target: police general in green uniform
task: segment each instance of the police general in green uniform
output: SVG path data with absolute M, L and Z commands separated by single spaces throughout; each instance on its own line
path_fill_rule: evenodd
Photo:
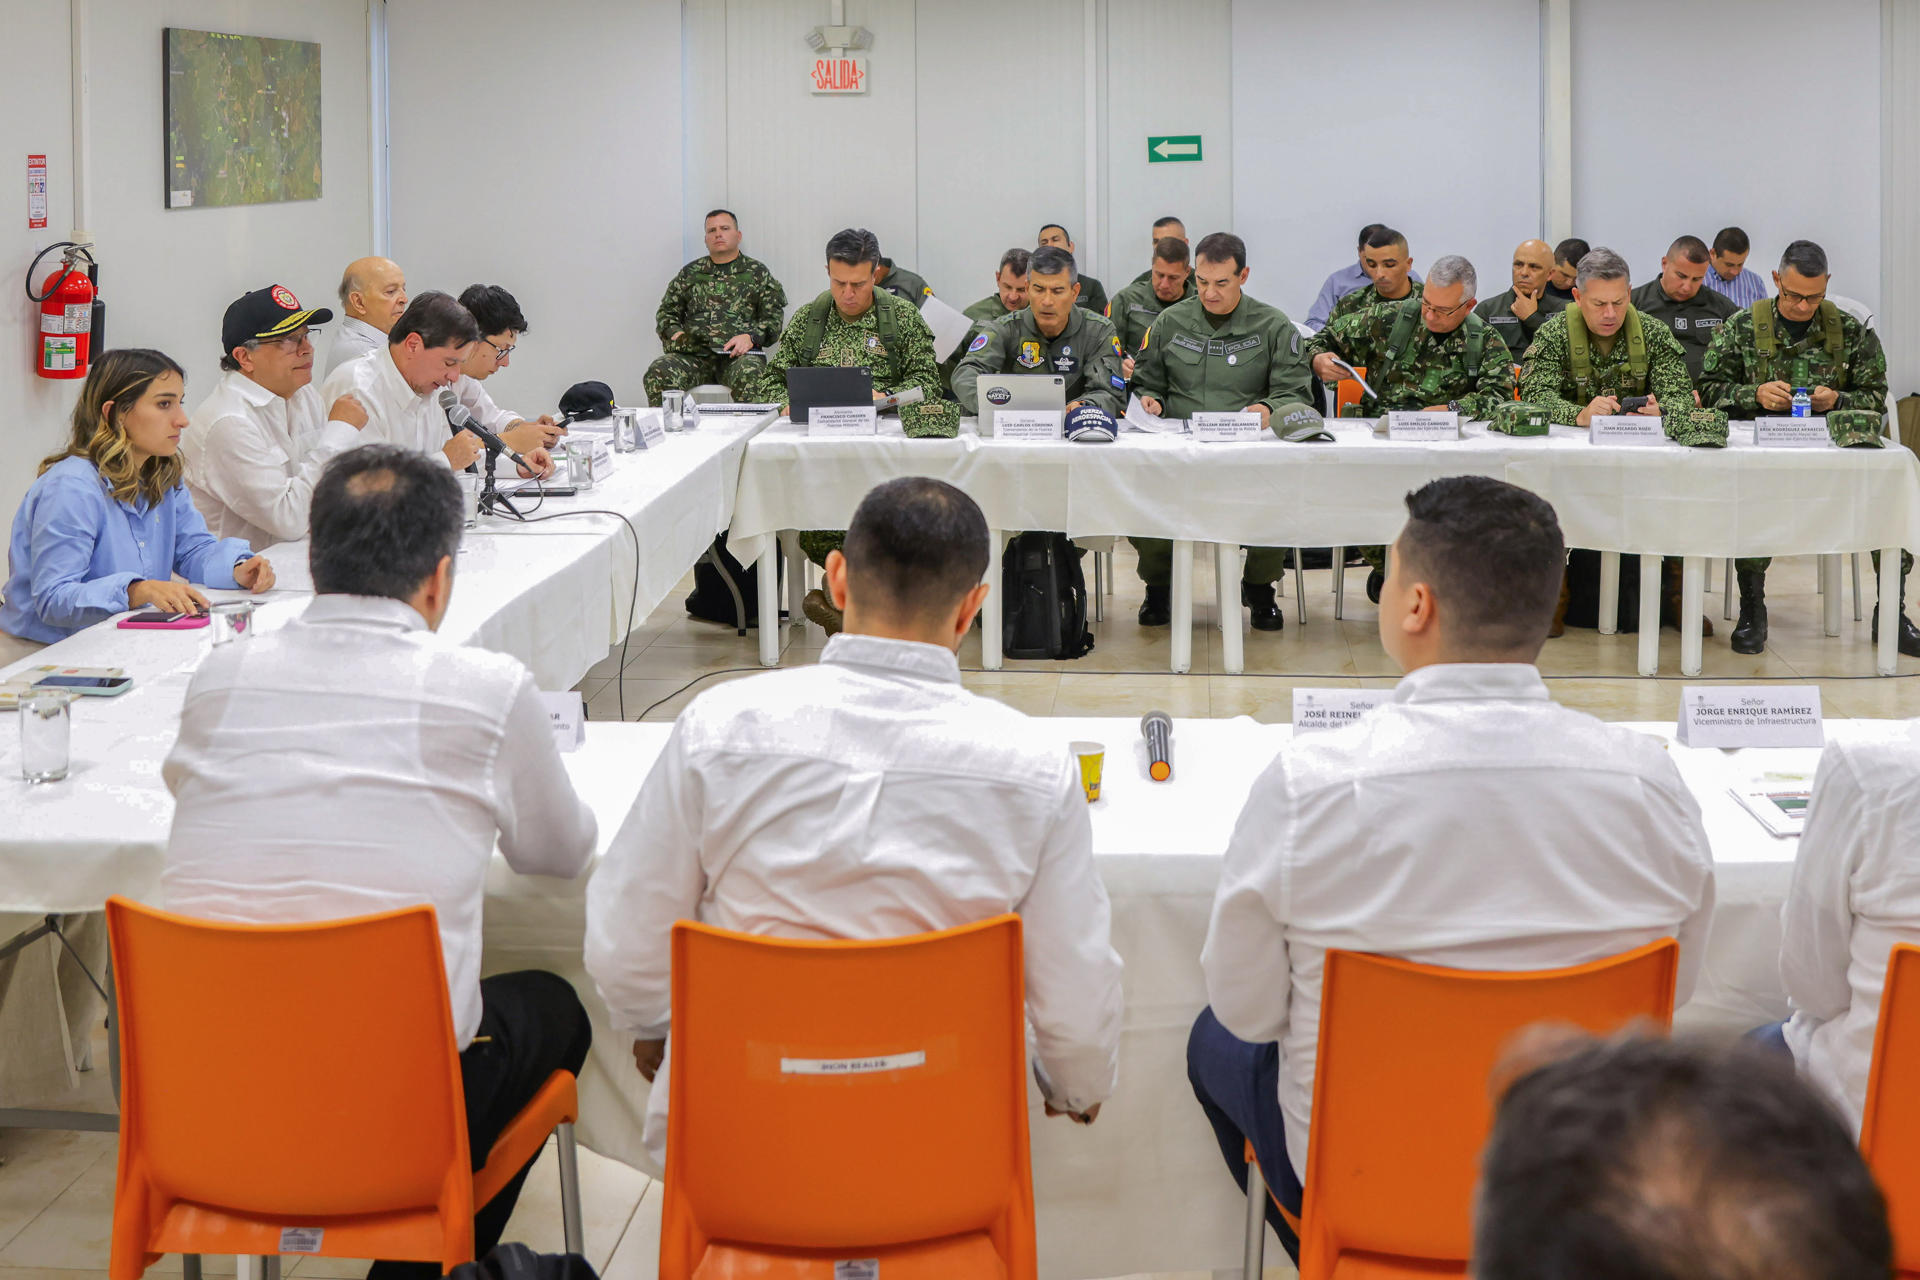
M 1514 252 L 1511 268 L 1512 288 L 1478 304 L 1474 312 L 1496 329 L 1517 362 L 1549 317 L 1566 308 L 1567 302 L 1547 291 L 1553 264 L 1553 252 L 1545 242 L 1533 239 L 1521 243 Z
M 1706 244 L 1700 239 L 1689 235 L 1676 239 L 1661 260 L 1661 277 L 1632 291 L 1631 303 L 1642 316 L 1651 316 L 1665 323 L 1683 349 L 1690 377 L 1698 384 L 1705 353 L 1724 322 L 1740 309 L 1735 303 L 1703 285 L 1710 261 Z
M 1047 247 L 1033 251 L 1030 264 L 1028 307 L 999 318 L 973 337 L 951 380 L 956 398 L 964 414 L 978 414 L 978 379 L 984 374 L 1058 374 L 1065 379 L 1066 407 L 1070 410 L 1083 403 L 1092 404 L 1118 419 L 1124 412 L 1126 395 L 1119 343 L 1109 320 L 1076 305 L 1079 291 L 1073 258 L 1063 250 Z
M 1795 388 L 1807 390 L 1813 415 L 1860 410 L 1878 417 L 1884 412 L 1888 391 L 1887 359 L 1875 332 L 1827 299 L 1830 271 L 1827 256 L 1821 246 L 1805 240 L 1790 243 L 1774 276 L 1778 297 L 1762 299 L 1735 314 L 1721 328 L 1705 355 L 1700 386 L 1703 400 L 1740 419 L 1790 415 Z M 1736 652 L 1757 653 L 1764 647 L 1768 627 L 1763 585 L 1770 558 L 1743 558 L 1735 561 L 1740 594 L 1740 616 L 1730 643 Z M 1904 615 L 1904 584 L 1912 563 L 1911 553 L 1903 549 L 1899 652 L 1920 657 L 1920 632 Z
M 1311 402 L 1309 367 L 1298 330 L 1281 310 L 1243 295 L 1248 272 L 1244 241 L 1229 233 L 1214 233 L 1202 239 L 1195 250 L 1197 296 L 1169 306 L 1151 327 L 1137 355 L 1133 384 L 1147 412 L 1184 419 L 1196 412 L 1256 411 L 1268 423 L 1275 408 L 1293 401 Z M 1250 607 L 1252 625 L 1259 630 L 1278 630 L 1284 625 L 1273 587 L 1286 568 L 1283 548 L 1249 548 L 1242 580 L 1242 601 Z M 1171 541 L 1152 538 L 1132 538 L 1147 596 L 1138 616 L 1142 626 L 1166 625 L 1170 620 Z
M 1473 311 L 1477 281 L 1473 265 L 1461 255 L 1446 255 L 1432 263 L 1421 294 L 1396 303 L 1377 305 L 1336 317 L 1307 343 L 1306 351 L 1316 377 L 1332 383 L 1342 376 L 1334 358 L 1367 370 L 1367 382 L 1377 395 L 1362 398 L 1361 416 L 1374 417 L 1392 411 L 1456 411 L 1464 419 L 1489 419 L 1497 405 L 1511 400 L 1513 385 L 1512 358 L 1498 332 Z M 1384 581 L 1384 546 L 1361 548 L 1371 568 L 1367 586 L 1368 598 L 1377 604 Z
M 648 405 L 660 405 L 662 391 L 717 383 L 726 385 L 736 401 L 751 401 L 751 389 L 759 382 L 766 366 L 763 357 L 744 353 L 771 345 L 779 335 L 786 308 L 785 291 L 765 265 L 740 252 L 741 231 L 732 212 L 717 209 L 706 216 L 704 233 L 709 254 L 686 265 L 668 286 L 656 314 L 656 330 L 665 352 L 644 371 L 643 383 Z
M 1137 351 L 1148 330 L 1162 311 L 1175 303 L 1194 296 L 1195 290 L 1187 244 L 1184 239 L 1168 236 L 1156 242 L 1151 270 L 1125 287 L 1111 299 L 1110 315 L 1123 351 L 1123 377 L 1131 378 Z

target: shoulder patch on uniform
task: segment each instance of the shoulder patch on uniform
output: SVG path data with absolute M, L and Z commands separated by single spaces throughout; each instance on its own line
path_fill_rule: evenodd
M 929 285 L 922 285 L 922 292 L 925 297 L 933 297 L 933 291 Z
M 985 348 L 990 340 L 987 334 L 980 333 L 973 339 L 968 348 L 969 353 L 977 352 Z
M 1301 338 L 1297 328 L 1291 332 L 1290 346 L 1291 345 L 1291 354 L 1298 355 L 1301 350 Z
M 1110 375 L 1110 383 L 1114 389 L 1122 391 L 1126 390 L 1126 383 L 1119 375 Z
M 1123 349 L 1119 337 L 1116 335 L 1111 338 L 1113 350 L 1116 355 L 1123 355 Z
M 1031 368 L 1036 367 L 1042 362 L 1043 356 L 1041 345 L 1038 341 L 1022 341 L 1017 358 L 1017 362 L 1024 367 Z

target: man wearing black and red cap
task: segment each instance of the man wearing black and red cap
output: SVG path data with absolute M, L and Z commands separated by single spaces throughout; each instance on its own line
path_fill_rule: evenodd
M 181 444 L 188 490 L 214 536 L 246 538 L 256 551 L 274 543 L 306 537 L 311 491 L 328 459 L 356 444 L 369 416 L 354 395 L 342 395 L 327 407 L 312 384 L 314 357 L 311 327 L 333 320 L 331 309 L 305 309 L 288 289 L 275 284 L 246 294 L 227 307 L 223 323 L 221 366 L 226 375 L 195 410 Z

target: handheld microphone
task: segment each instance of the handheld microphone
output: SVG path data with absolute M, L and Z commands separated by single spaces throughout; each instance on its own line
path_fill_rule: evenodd
M 472 432 L 490 448 L 507 456 L 530 473 L 538 472 L 538 468 L 528 463 L 525 458 L 510 447 L 497 435 L 480 424 L 458 400 L 456 393 L 449 387 L 439 393 L 438 402 L 446 415 L 452 435 L 457 435 L 463 430 Z
M 914 387 L 876 401 L 874 406 L 877 413 L 890 411 L 905 405 L 922 402 L 926 398 L 923 388 Z
M 1147 744 L 1149 763 L 1149 775 L 1155 781 L 1167 781 L 1172 777 L 1171 756 L 1171 743 L 1172 725 L 1170 716 L 1163 710 L 1153 710 L 1143 715 L 1141 722 L 1141 732 Z

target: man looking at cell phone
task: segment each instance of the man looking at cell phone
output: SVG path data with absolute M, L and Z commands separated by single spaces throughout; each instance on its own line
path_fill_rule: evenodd
M 1676 411 L 1693 406 L 1693 387 L 1684 350 L 1667 325 L 1646 320 L 1631 303 L 1629 270 L 1625 260 L 1608 248 L 1594 248 L 1581 259 L 1575 271 L 1574 305 L 1545 321 L 1524 355 L 1521 376 L 1521 400 L 1548 406 L 1552 423 L 1589 428 L 1594 417 L 1633 412 L 1658 417 L 1665 403 Z

